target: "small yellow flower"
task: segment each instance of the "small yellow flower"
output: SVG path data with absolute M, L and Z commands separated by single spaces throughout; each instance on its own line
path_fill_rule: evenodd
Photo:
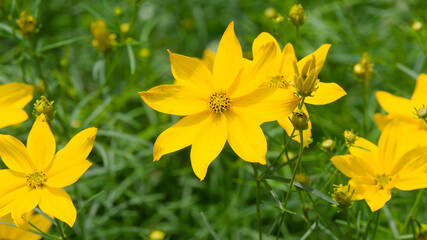
M 28 114 L 22 109 L 32 100 L 33 96 L 34 87 L 30 85 L 22 83 L 9 83 L 0 85 L 0 128 L 20 123 L 28 119 Z
M 149 239 L 152 240 L 164 240 L 165 238 L 165 233 L 161 231 L 157 230 L 155 230 L 151 232 L 149 236 Z
M 36 111 L 37 116 L 44 114 L 49 123 L 50 122 L 53 120 L 54 113 L 53 106 L 54 101 L 49 102 L 47 98 L 45 96 L 41 96 L 40 100 L 36 100 L 36 102 L 34 105 L 34 107 Z
M 366 84 L 367 83 L 369 82 L 372 77 L 373 65 L 369 56 L 366 52 L 365 52 L 359 62 L 354 66 L 353 70 L 355 75 L 356 75 L 357 79 Z
M 421 22 L 417 21 L 416 21 L 411 25 L 411 29 L 415 32 L 418 32 L 422 29 L 423 25 Z
M 130 24 L 128 23 L 122 23 L 120 26 L 120 30 L 122 33 L 126 33 L 128 32 L 130 28 Z
M 41 239 L 41 236 L 25 230 L 8 225 L 4 224 L 0 224 L 0 239 L 21 240 L 37 240 Z M 44 217 L 43 215 L 34 213 L 34 210 L 24 215 L 24 218 L 29 220 L 31 223 L 44 232 L 48 232 L 52 225 L 51 221 Z M 13 220 L 10 214 L 8 214 L 0 218 L 1 222 L 13 223 Z M 37 232 L 37 230 L 32 227 L 29 228 Z
M 19 19 L 17 20 L 16 21 L 20 29 L 22 34 L 28 36 L 32 34 L 33 34 L 34 30 L 35 30 L 36 20 L 32 15 L 28 14 L 27 14 L 25 10 L 23 10 L 20 15 Z
M 154 161 L 158 160 L 165 154 L 170 153 L 191 145 L 191 162 L 193 170 L 199 179 L 204 180 L 209 165 L 219 154 L 227 141 L 236 154 L 242 159 L 249 162 L 266 163 L 265 156 L 267 149 L 266 141 L 259 122 L 273 121 L 290 113 L 295 105 L 287 104 L 270 97 L 274 89 L 260 87 L 271 66 L 267 64 L 269 58 L 274 58 L 276 53 L 272 42 L 265 45 L 260 55 L 255 56 L 253 62 L 243 58 L 242 50 L 234 31 L 234 25 L 232 21 L 221 39 L 211 73 L 199 59 L 187 57 L 178 54 L 170 53 L 171 68 L 176 82 L 171 85 L 162 85 L 140 93 L 144 102 L 157 111 L 177 115 L 186 116 L 161 134 L 155 142 L 153 151 Z
M 92 164 L 86 159 L 92 149 L 97 129 L 95 128 L 89 128 L 75 135 L 66 146 L 55 154 L 56 145 L 54 137 L 43 113 L 36 120 L 29 134 L 26 147 L 17 139 L 8 135 L 0 135 L 0 155 L 5 165 L 10 169 L 4 170 L 0 170 L 0 217 L 11 213 L 15 224 L 20 227 L 24 228 L 28 228 L 27 219 L 22 218 L 23 215 L 38 206 L 44 212 L 63 221 L 72 227 L 76 218 L 76 210 L 69 195 L 62 189 L 76 182 L 80 177 Z
M 112 48 L 116 43 L 115 38 L 116 40 L 116 35 L 112 34 L 108 31 L 106 23 L 102 20 L 100 19 L 96 19 L 96 21 L 92 22 L 91 25 L 91 32 L 94 39 L 92 42 L 92 45 L 101 52 L 105 52 Z
M 351 206 L 352 204 L 352 200 L 354 200 L 353 196 L 354 192 L 354 188 L 349 185 L 344 186 L 341 184 L 339 185 L 333 185 L 333 191 L 334 191 L 331 195 L 333 199 L 334 200 L 339 203 L 338 207 L 341 209 L 344 209 Z
M 415 141 L 413 141 L 414 135 L 405 133 L 401 126 L 402 125 L 395 121 L 386 126 L 381 135 L 379 140 L 378 147 L 374 144 L 363 138 L 358 138 L 349 148 L 350 154 L 331 157 L 331 162 L 345 175 L 350 178 L 349 184 L 355 188 L 354 197 L 358 200 L 365 199 L 371 210 L 375 211 L 383 207 L 386 202 L 390 200 L 391 196 L 391 189 L 396 188 L 405 191 L 424 188 L 427 188 L 427 146 L 422 147 Z
M 297 27 L 298 27 L 304 24 L 305 20 L 306 20 L 304 10 L 301 4 L 295 4 L 290 10 L 289 15 L 289 19 L 292 24 Z

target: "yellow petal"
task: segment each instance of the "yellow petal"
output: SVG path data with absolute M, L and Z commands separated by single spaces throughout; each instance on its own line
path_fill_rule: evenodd
M 244 114 L 233 109 L 232 111 L 227 112 L 226 116 L 228 128 L 228 135 L 227 139 L 229 144 L 233 150 L 239 157 L 245 161 L 252 162 L 256 162 L 262 164 L 266 164 L 265 156 L 267 151 L 267 143 L 265 137 L 261 128 L 258 123 L 254 121 L 249 117 Z
M 50 168 L 48 169 L 46 174 L 47 180 L 46 184 L 52 187 L 62 188 L 72 184 L 78 180 L 81 176 L 92 164 L 88 161 L 86 159 L 91 151 L 95 140 L 97 129 L 92 127 L 84 130 L 75 135 L 64 148 L 58 151 L 52 164 Z
M 341 155 L 335 156 L 331 158 L 331 161 L 335 167 L 339 170 L 345 175 L 351 178 L 362 177 L 370 177 L 375 178 L 377 175 L 372 166 L 371 167 L 370 159 L 362 159 L 358 157 L 351 155 L 346 154 L 348 155 Z
M 193 143 L 196 136 L 206 124 L 211 113 L 207 111 L 201 113 L 193 115 L 187 116 L 182 119 L 159 135 L 154 145 L 153 152 L 154 161 L 158 161 L 163 155 L 173 152 L 177 151 L 190 145 Z
M 52 222 L 42 215 L 40 214 L 33 214 L 30 219 L 30 222 L 38 228 L 44 232 L 48 232 L 52 225 Z M 37 240 L 41 239 L 40 235 L 38 235 L 28 231 L 22 231 L 20 235 L 15 239 L 18 240 Z M 30 227 L 31 230 L 38 231 L 32 227 Z
M 0 156 L 7 167 L 14 171 L 26 174 L 32 173 L 36 167 L 29 157 L 28 152 L 24 145 L 17 139 L 9 135 L 0 135 Z
M 27 142 L 27 147 L 30 158 L 34 163 L 37 169 L 44 171 L 49 165 L 52 161 L 54 157 L 56 149 L 56 144 L 55 139 L 47 122 L 45 115 L 41 114 L 36 120 L 29 134 Z
M 308 97 L 305 99 L 305 103 L 316 105 L 324 105 L 333 102 L 346 95 L 348 94 L 337 84 L 335 83 L 330 83 L 318 82 L 317 87 L 318 85 L 318 89 L 316 91 L 312 92 L 312 97 Z
M 295 136 L 294 138 L 293 136 L 293 140 L 298 142 L 299 144 L 300 142 L 300 137 L 298 131 L 294 131 L 294 127 L 290 119 L 291 119 L 293 114 L 292 113 L 285 117 L 278 120 L 279 125 L 285 130 L 288 136 L 291 136 L 293 131 Z M 303 130 L 303 145 L 304 147 L 308 147 L 310 142 L 309 140 L 312 136 L 311 130 L 312 128 L 312 124 L 310 120 L 308 122 L 308 128 L 305 130 Z M 303 105 L 302 109 L 309 118 L 309 114 L 305 105 Z
M 396 161 L 391 168 L 390 175 L 399 175 L 399 180 L 401 179 L 410 178 L 427 172 L 427 147 L 418 147 L 407 152 Z
M 390 200 L 391 198 L 391 194 L 389 190 L 385 189 L 383 190 L 372 190 L 367 193 L 365 193 L 365 198 L 366 202 L 370 208 L 372 212 L 374 212 L 378 210 L 384 206 L 386 202 Z
M 385 127 L 389 122 L 393 120 L 389 115 L 383 115 L 379 113 L 375 113 L 374 115 L 374 119 L 380 131 L 383 131 Z
M 260 58 L 262 55 L 263 47 L 267 44 L 272 42 L 274 43 L 274 47 L 276 51 L 276 56 L 278 56 L 278 58 L 281 54 L 281 50 L 279 45 L 275 38 L 270 34 L 266 32 L 263 32 L 257 36 L 253 42 L 252 46 L 253 58 L 254 59 Z
M 208 168 L 211 163 L 219 154 L 222 150 L 226 141 L 227 137 L 227 125 L 224 118 L 223 114 L 209 114 L 209 116 L 206 123 L 196 136 L 194 139 L 191 150 L 191 164 L 194 172 L 199 179 L 202 180 L 205 178 Z
M 298 74 L 297 61 L 294 49 L 291 43 L 289 43 L 285 45 L 285 46 L 282 53 L 280 66 L 279 71 L 282 72 L 283 76 L 288 79 L 293 77 L 294 74 Z
M 8 240 L 9 239 L 13 240 L 18 239 L 19 235 L 21 235 L 25 232 L 27 232 L 25 230 L 8 225 L 4 224 L 0 224 L 0 239 Z M 13 224 L 13 220 L 10 214 L 8 214 L 0 218 L 0 221 Z M 35 240 L 42 238 L 40 237 Z M 25 240 L 27 239 L 23 239 L 21 240 Z
M 157 111 L 169 114 L 178 115 L 189 115 L 199 113 L 207 109 L 208 94 L 203 97 L 193 89 L 183 85 L 161 85 L 144 92 L 139 93 L 146 104 Z
M 387 113 L 392 114 L 401 115 L 409 117 L 413 117 L 414 107 L 410 100 L 405 98 L 393 96 L 393 95 L 387 92 L 381 91 L 377 91 L 376 93 L 376 97 L 379 104 Z
M 23 108 L 32 100 L 34 87 L 30 85 L 22 83 L 7 83 L 9 84 L 4 84 L 0 85 L 0 108 L 14 108 L 21 109 Z
M 412 190 L 419 189 L 427 188 L 427 173 L 422 173 L 418 175 L 411 175 L 403 177 L 399 177 L 399 179 L 397 184 L 395 187 L 401 190 L 408 191 Z
M 298 61 L 297 65 L 299 70 L 301 71 L 301 70 L 306 63 L 306 62 L 310 60 L 312 56 L 310 55 L 314 54 L 315 56 L 316 62 L 316 66 L 317 74 L 319 73 L 323 66 L 328 52 L 331 45 L 329 44 L 323 44 L 323 45 L 319 47 L 316 51 L 311 54 L 308 55 L 299 61 Z
M 23 218 L 23 215 L 34 209 L 36 207 L 40 200 L 40 194 L 41 192 L 39 188 L 33 189 L 31 189 L 27 188 L 27 191 L 22 194 L 16 199 L 12 212 L 12 217 L 16 226 L 21 228 L 28 229 L 29 227 L 28 223 L 28 219 Z
M 273 121 L 287 118 L 297 106 L 300 99 L 297 97 L 290 91 L 286 89 L 265 87 L 261 87 L 256 90 L 250 94 L 232 100 L 233 107 L 237 108 L 241 111 L 245 112 L 250 118 L 257 120 L 260 124 L 264 122 Z
M 76 219 L 77 212 L 70 197 L 63 189 L 59 188 L 53 188 L 46 186 L 42 187 L 41 195 L 39 205 L 40 209 L 45 213 L 54 217 L 66 223 L 71 227 L 73 226 Z
M 213 66 L 215 57 L 215 53 L 209 49 L 205 49 L 202 56 L 202 62 L 208 69 L 212 74 L 213 71 Z
M 212 75 L 210 71 L 204 66 L 200 60 L 193 58 L 187 57 L 179 54 L 171 53 L 168 49 L 171 65 L 171 69 L 174 76 L 176 80 L 176 84 L 181 84 L 188 85 L 201 92 L 205 95 L 209 95 L 211 92 L 213 87 L 212 84 Z
M 349 152 L 350 150 L 351 155 L 358 157 L 361 159 L 369 160 L 371 164 L 373 169 L 377 169 L 379 170 L 381 165 L 379 160 L 379 156 L 378 147 L 374 144 L 366 139 L 359 137 L 354 143 L 354 144 L 349 147 Z
M 218 48 L 213 67 L 213 84 L 216 89 L 214 90 L 227 90 L 236 78 L 242 66 L 242 50 L 239 42 L 234 32 L 234 22 L 231 22 L 224 33 L 220 42 Z
M 3 216 L 8 213 L 11 212 L 13 203 L 22 192 L 23 190 L 26 191 L 27 189 L 26 177 L 25 174 L 20 174 L 16 172 L 6 169 L 8 170 L 0 170 L 0 216 Z
M 423 73 L 422 73 L 418 76 L 418 80 L 417 78 L 415 89 L 411 98 L 411 102 L 412 101 L 418 105 L 421 105 L 416 107 L 418 107 L 418 108 L 422 107 L 422 104 L 427 105 L 427 74 Z
M 12 125 L 20 123 L 28 119 L 28 115 L 27 114 L 24 110 L 17 108 L 6 108 L 0 107 L 0 128 L 6 127 Z

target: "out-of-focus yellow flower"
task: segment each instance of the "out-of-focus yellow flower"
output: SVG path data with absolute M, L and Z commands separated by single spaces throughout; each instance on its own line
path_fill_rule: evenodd
M 165 154 L 170 153 L 191 145 L 191 162 L 193 170 L 199 179 L 204 180 L 209 165 L 221 152 L 226 141 L 240 158 L 249 162 L 266 163 L 265 156 L 267 149 L 266 139 L 260 127 L 260 122 L 274 121 L 282 116 L 287 116 L 295 106 L 270 97 L 275 90 L 271 88 L 260 88 L 270 69 L 269 59 L 277 57 L 273 42 L 265 44 L 260 50 L 261 54 L 255 56 L 253 62 L 243 58 L 242 50 L 234 31 L 233 21 L 228 27 L 220 42 L 213 66 L 212 72 L 198 59 L 170 53 L 172 73 L 175 78 L 175 83 L 171 85 L 162 85 L 140 93 L 144 102 L 157 111 L 177 115 L 186 116 L 161 134 L 155 142 L 153 151 L 154 161 L 158 160 Z
M 333 191 L 334 191 L 331 195 L 333 199 L 334 200 L 338 203 L 338 207 L 341 209 L 344 209 L 351 206 L 352 204 L 352 200 L 355 200 L 353 196 L 354 192 L 354 188 L 349 185 L 342 186 L 344 185 L 341 184 L 339 185 L 333 185 Z
M 121 16 L 123 14 L 123 10 L 119 7 L 115 7 L 114 10 L 114 15 L 119 16 Z
M 102 20 L 100 19 L 96 19 L 95 21 L 91 23 L 91 32 L 94 39 L 91 44 L 97 49 L 102 52 L 105 52 L 112 48 L 116 43 L 116 35 L 112 34 L 108 31 L 106 23 Z
M 144 47 L 142 48 L 141 48 L 139 52 L 139 56 L 142 58 L 148 58 L 150 55 L 150 49 L 145 47 Z
M 150 233 L 149 238 L 151 240 L 164 240 L 165 236 L 165 233 L 161 231 L 157 230 L 154 230 Z
M 269 19 L 272 19 L 276 17 L 277 15 L 277 10 L 273 8 L 269 7 L 270 8 L 266 8 L 264 11 L 264 16 Z
M 310 184 L 310 180 L 311 179 L 307 178 L 306 174 L 302 173 L 299 173 L 295 175 L 295 180 L 307 186 L 311 185 Z
M 421 30 L 423 26 L 423 24 L 421 22 L 417 21 L 416 21 L 411 25 L 411 29 L 415 32 L 417 32 Z
M 396 188 L 405 191 L 424 188 L 427 188 L 427 146 L 423 147 L 412 139 L 418 137 L 417 135 L 405 133 L 398 121 L 394 121 L 386 126 L 379 139 L 378 147 L 374 144 L 363 138 L 358 138 L 353 145 L 349 147 L 350 154 L 331 157 L 332 163 L 345 175 L 350 178 L 348 184 L 355 188 L 354 198 L 358 200 L 365 199 L 371 210 L 375 211 L 383 207 L 386 202 L 390 200 L 391 196 L 391 189 Z
M 22 83 L 9 83 L 0 85 L 0 128 L 20 123 L 28 119 L 28 114 L 22 109 L 32 100 L 33 96 L 34 87 L 30 85 Z
M 411 99 L 395 96 L 387 92 L 381 91 L 376 91 L 376 96 L 379 104 L 389 115 L 383 115 L 379 113 L 375 114 L 374 117 L 376 123 L 380 130 L 383 130 L 386 125 L 391 121 L 395 119 L 402 123 L 402 127 L 408 132 L 415 132 L 424 136 L 419 139 L 413 139 L 416 140 L 425 141 L 427 138 L 427 123 L 424 118 L 418 116 L 418 114 L 423 112 L 427 103 L 427 74 L 422 73 L 418 77 L 414 91 L 412 95 Z
M 128 32 L 130 28 L 130 24 L 128 23 L 122 23 L 120 26 L 120 30 L 122 33 L 126 33 Z
M 274 20 L 276 23 L 282 23 L 284 21 L 284 17 L 283 16 L 279 14 Z
M 367 83 L 369 82 L 372 77 L 373 67 L 373 65 L 369 56 L 366 52 L 365 52 L 360 60 L 353 68 L 354 74 L 356 75 L 357 79 L 366 84 Z
M 289 16 L 289 20 L 294 26 L 298 27 L 304 24 L 305 20 L 306 20 L 304 10 L 301 4 L 296 4 L 290 9 Z
M 25 230 L 19 228 L 4 224 L 0 224 L 0 239 L 21 240 L 37 240 L 41 239 L 41 236 Z M 24 218 L 31 222 L 31 223 L 44 232 L 48 232 L 52 225 L 51 221 L 44 217 L 43 215 L 34 213 L 34 210 L 24 215 Z M 13 223 L 13 220 L 10 214 L 8 214 L 0 218 L 0 221 L 9 223 Z M 29 228 L 37 232 L 37 230 L 32 227 Z
M 34 106 L 37 116 L 43 114 L 45 115 L 48 122 L 50 123 L 53 119 L 54 114 L 53 105 L 54 101 L 49 102 L 47 98 L 45 96 L 41 96 L 40 100 L 36 100 L 36 102 L 34 105 Z
M 347 146 L 353 145 L 356 141 L 357 140 L 359 139 L 358 135 L 351 130 L 352 131 L 348 130 L 345 130 L 344 133 L 345 143 L 346 141 Z
M 20 29 L 22 34 L 28 36 L 33 34 L 35 29 L 36 23 L 36 19 L 31 15 L 26 13 L 26 10 L 23 10 L 20 15 L 19 19 L 17 20 L 16 21 Z
M 10 169 L 0 170 L 0 217 L 10 213 L 16 226 L 23 228 L 28 228 L 28 219 L 21 218 L 23 215 L 32 210 L 38 205 L 42 211 L 65 222 L 72 228 L 76 218 L 76 210 L 69 195 L 62 189 L 76 182 L 80 177 L 92 164 L 86 159 L 92 149 L 97 129 L 95 128 L 89 128 L 75 135 L 66 146 L 55 154 L 56 144 L 55 139 L 43 113 L 36 120 L 29 134 L 26 147 L 17 139 L 9 135 L 0 135 L 0 155 L 5 165 Z

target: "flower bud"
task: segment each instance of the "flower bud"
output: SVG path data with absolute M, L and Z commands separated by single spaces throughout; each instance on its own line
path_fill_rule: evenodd
M 145 47 L 144 47 L 142 48 L 141 48 L 139 52 L 139 56 L 142 58 L 148 58 L 150 55 L 150 49 Z
M 16 21 L 19 27 L 22 34 L 27 36 L 32 35 L 35 29 L 36 21 L 36 19 L 31 15 L 29 14 L 28 16 L 25 10 L 23 10 L 20 15 L 19 19 L 17 20 Z
M 34 104 L 36 116 L 38 117 L 39 115 L 43 114 L 45 115 L 48 122 L 51 122 L 53 119 L 54 114 L 53 105 L 54 101 L 49 102 L 47 98 L 45 96 L 41 96 L 40 100 L 36 100 L 36 103 Z
M 130 24 L 128 23 L 122 23 L 120 26 L 120 30 L 122 33 L 126 33 L 128 32 L 130 28 Z
M 155 230 L 151 232 L 149 236 L 149 239 L 152 240 L 161 240 L 165 239 L 165 233 L 161 231 L 157 230 Z
M 273 20 L 277 23 L 282 23 L 284 21 L 284 17 L 281 15 L 279 15 Z
M 289 16 L 289 20 L 294 26 L 298 27 L 304 24 L 304 23 L 306 19 L 305 17 L 304 10 L 301 4 L 296 4 L 290 9 Z
M 412 31 L 417 32 L 418 32 L 422 29 L 423 25 L 421 22 L 417 21 L 415 21 L 411 26 Z
M 296 110 L 298 111 L 294 112 L 291 120 L 294 127 L 296 131 L 302 131 L 308 129 L 308 123 L 309 119 L 306 113 L 302 110 Z
M 269 7 L 270 8 L 266 8 L 264 11 L 264 16 L 269 19 L 272 19 L 276 17 L 277 16 L 277 12 L 276 9 Z
M 358 138 L 357 133 L 356 135 L 353 131 L 345 130 L 344 135 L 346 143 L 348 146 L 354 144 L 355 142 Z
M 123 10 L 119 7 L 115 7 L 114 11 L 114 15 L 119 16 L 121 16 L 123 14 Z
M 349 185 L 344 186 L 341 184 L 339 185 L 333 185 L 333 191 L 334 191 L 331 195 L 334 201 L 335 200 L 339 205 L 337 206 L 341 209 L 344 209 L 351 206 L 352 204 L 352 198 L 354 191 L 354 189 Z
M 353 67 L 353 71 L 357 79 L 358 80 L 364 83 L 368 83 L 372 77 L 373 67 L 373 65 L 369 56 L 366 52 L 365 52 L 359 62 Z
M 321 149 L 325 151 L 326 152 L 332 152 L 335 146 L 335 141 L 332 139 L 328 139 L 324 140 L 321 144 Z
M 426 119 L 427 117 L 427 111 L 425 107 L 421 107 L 423 108 L 418 109 L 416 114 L 419 119 Z

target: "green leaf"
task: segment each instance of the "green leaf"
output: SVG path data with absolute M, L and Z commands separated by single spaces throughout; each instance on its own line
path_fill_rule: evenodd
M 89 39 L 91 37 L 88 35 L 84 35 L 86 36 L 81 36 L 54 43 L 41 47 L 43 48 L 38 49 L 36 53 L 39 54 L 45 52 L 45 51 L 57 48 L 83 40 Z
M 134 55 L 133 50 L 130 44 L 129 43 L 127 44 L 126 45 L 129 58 L 130 66 L 131 75 L 133 75 L 135 72 L 135 59 Z

